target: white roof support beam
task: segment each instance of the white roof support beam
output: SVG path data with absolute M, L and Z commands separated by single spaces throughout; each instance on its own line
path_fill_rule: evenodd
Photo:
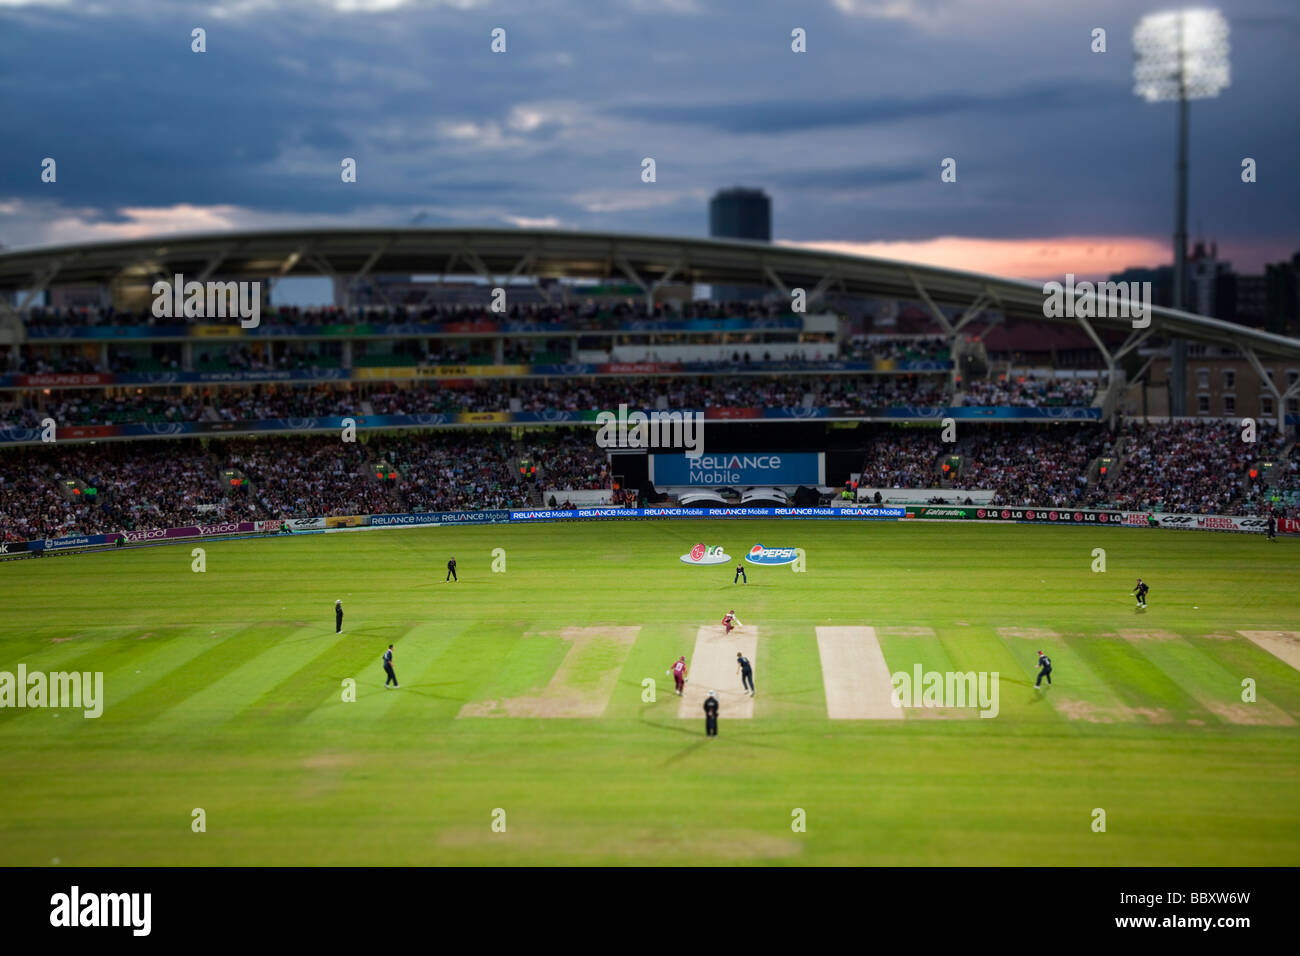
M 933 316 L 943 329 L 947 337 L 950 341 L 956 337 L 956 332 L 952 324 L 939 308 L 926 290 L 913 270 L 905 269 L 904 271 L 911 281 L 918 295 L 927 306 Z
M 319 269 L 324 275 L 330 278 L 335 286 L 339 277 L 337 272 L 324 257 L 311 253 L 304 253 L 303 260 Z M 350 283 L 345 282 L 343 286 L 343 307 L 346 311 L 351 306 Z M 277 279 L 283 277 L 283 271 Z
M 833 271 L 825 273 L 818 283 L 808 295 L 808 303 L 822 300 L 827 289 L 838 280 L 838 276 Z
M 1088 321 L 1086 317 L 1075 315 L 1075 322 L 1083 329 L 1105 360 L 1108 372 L 1113 373 L 1117 358 L 1111 354 Z
M 18 305 L 18 312 L 26 312 L 34 298 L 45 290 L 58 274 L 65 263 L 74 260 L 75 256 L 55 259 L 48 267 L 36 275 L 34 285 L 29 288 L 25 296 Z
M 976 342 L 982 342 L 987 334 L 997 325 L 1001 324 L 1005 321 L 1004 317 L 989 317 L 986 325 L 975 339 Z
M 461 250 L 457 248 L 448 259 L 444 265 L 443 271 L 439 274 L 438 286 L 445 285 L 447 275 L 451 273 L 461 256 Z M 417 307 L 422 308 L 429 304 L 435 290 L 432 288 L 426 290 Z
M 553 303 L 551 292 L 542 283 L 536 267 L 540 244 L 534 244 L 521 262 L 520 266 L 516 266 L 516 273 L 521 268 L 527 268 L 529 277 L 533 286 L 541 296 L 548 306 Z
M 969 307 L 965 309 L 953 327 L 953 331 L 955 334 L 972 321 L 980 316 L 991 301 L 991 298 L 986 291 L 982 291 L 976 299 Z
M 1256 372 L 1265 388 L 1274 396 L 1275 425 L 1280 430 L 1284 430 L 1284 411 L 1285 399 L 1294 390 L 1294 386 L 1284 395 L 1263 366 L 1253 348 L 1238 341 L 1235 346 L 1240 349 Z
M 503 285 L 508 283 L 523 273 L 525 269 L 531 268 L 535 260 L 535 252 L 529 251 L 523 255 L 503 281 Z
M 640 288 L 645 298 L 647 313 L 653 313 L 653 291 L 631 265 L 624 254 L 616 249 L 613 253 L 612 261 L 630 280 Z
M 111 286 L 112 282 L 126 273 L 135 272 L 147 273 L 149 286 L 159 279 L 166 279 L 170 281 L 171 277 L 164 272 L 161 264 L 155 256 L 148 257 L 136 260 L 122 267 L 112 279 L 108 280 L 107 285 Z
M 650 285 L 650 292 L 651 298 L 658 289 L 671 282 L 678 271 L 684 267 L 685 261 L 682 257 L 678 257 L 661 277 L 653 281 Z
M 1161 353 L 1157 352 L 1150 355 L 1130 380 L 1130 384 L 1138 383 L 1151 367 L 1154 361 Z
M 777 273 L 769 263 L 763 261 L 762 268 L 764 273 L 772 283 L 786 299 L 789 299 L 791 294 L 789 289 Z
M 347 279 L 345 291 L 345 304 L 351 305 L 352 291 L 357 283 L 368 275 L 375 264 L 392 244 L 392 239 L 381 242 L 365 261 L 359 270 Z M 375 290 L 390 309 L 393 304 L 381 286 L 375 286 Z
M 202 272 L 197 276 L 197 281 L 201 283 L 206 283 L 230 254 L 235 250 L 236 246 L 232 245 L 228 245 L 220 249 L 210 257 Z
M 351 276 L 350 283 L 354 283 L 367 276 L 375 264 L 387 250 L 391 244 L 390 241 L 379 246 L 366 260 L 358 271 Z
M 382 284 L 377 284 L 373 286 L 373 290 L 383 301 L 388 308 L 393 308 L 393 302 L 387 294 Z
M 1113 354 L 1113 359 L 1117 362 L 1130 352 L 1138 348 L 1154 334 L 1154 328 L 1149 328 L 1141 330 L 1135 330 Z
M 1259 377 L 1263 385 L 1280 401 L 1283 396 L 1276 384 L 1261 363 L 1253 348 L 1238 342 L 1235 346 L 1241 350 Z
M 487 267 L 480 257 L 471 249 L 467 248 L 463 248 L 461 252 L 461 256 L 477 275 L 488 280 L 489 284 L 494 287 L 497 285 L 495 276 Z
M 305 257 L 309 263 L 313 264 L 325 275 L 331 278 L 338 278 L 338 272 L 329 264 L 328 260 L 314 254 L 311 254 Z
M 311 244 L 305 244 L 298 247 L 287 257 L 282 265 L 279 274 L 279 278 L 287 275 L 297 264 L 301 260 L 310 253 L 312 248 Z
M 624 254 L 616 250 L 613 254 L 612 261 L 626 277 L 643 290 L 647 288 L 646 284 L 640 276 L 631 265 Z
M 8 342 L 12 344 L 21 344 L 26 340 L 25 325 L 21 316 L 11 303 L 6 295 L 0 295 L 0 333 L 5 331 L 6 335 L 0 335 L 0 341 Z M 16 363 L 18 357 L 16 353 L 12 357 Z
M 539 275 L 533 274 L 531 277 L 533 285 L 548 306 L 552 304 L 552 297 L 549 289 L 542 285 Z
M 461 251 L 458 250 L 452 254 L 445 264 L 444 268 L 439 277 L 439 285 L 444 285 L 448 274 L 454 274 L 453 270 L 456 266 L 458 261 L 461 257 Z

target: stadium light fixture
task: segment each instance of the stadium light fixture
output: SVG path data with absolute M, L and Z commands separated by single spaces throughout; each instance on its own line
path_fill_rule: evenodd
M 1136 93 L 1149 102 L 1215 97 L 1230 84 L 1228 25 L 1217 9 L 1189 9 L 1152 14 L 1143 18 L 1134 30 L 1133 39 L 1136 56 L 1134 75 Z
M 1173 308 L 1183 309 L 1186 262 L 1188 104 L 1190 100 L 1217 96 L 1230 82 L 1228 23 L 1216 9 L 1195 8 L 1155 13 L 1142 18 L 1134 30 L 1133 41 L 1135 51 L 1134 92 L 1148 102 L 1174 101 L 1178 103 L 1178 146 L 1174 251 Z M 1186 340 L 1174 339 L 1170 375 L 1170 413 L 1176 416 L 1186 415 Z

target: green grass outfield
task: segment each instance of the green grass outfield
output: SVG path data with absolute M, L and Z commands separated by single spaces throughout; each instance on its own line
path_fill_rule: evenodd
M 700 521 L 429 528 L 206 543 L 206 573 L 192 573 L 190 544 L 1 564 L 0 671 L 103 671 L 107 704 L 97 721 L 70 710 L 0 709 L 0 865 L 333 864 L 837 864 L 1300 865 L 1300 672 L 1236 633 L 1241 630 L 1300 630 L 1300 540 L 1266 543 L 1260 536 L 1132 529 L 904 523 Z M 889 669 L 999 671 L 1000 715 L 906 710 L 904 721 L 828 720 L 815 626 L 875 626 Z M 681 720 L 665 668 L 730 606 L 759 631 L 753 720 L 722 720 L 720 737 L 705 739 L 702 719 Z M 732 567 L 687 567 L 677 559 L 699 540 L 741 557 L 753 543 L 807 550 L 807 572 L 751 566 L 748 586 L 732 585 Z M 466 706 L 543 696 L 548 686 L 606 703 L 595 718 L 458 716 Z M 631 643 L 597 639 L 569 655 L 565 628 L 638 628 Z M 1037 648 L 1054 658 L 1056 687 L 1042 696 L 1031 688 Z M 401 690 L 384 690 L 380 653 L 392 641 Z M 1139 573 L 1152 585 L 1149 611 L 1136 613 L 1129 591 Z M 344 599 L 345 634 L 334 635 L 332 603 Z M 445 560 L 455 554 L 462 581 L 444 585 Z M 642 679 L 658 681 L 657 702 L 642 703 Z M 1242 679 L 1256 681 L 1258 702 L 1241 703 Z M 493 548 L 506 549 L 506 573 L 491 573 Z M 191 832 L 193 809 L 206 811 L 206 833 Z M 1106 549 L 1107 573 L 1091 571 L 1096 547 Z M 1106 811 L 1106 833 L 1092 831 L 1094 807 Z M 356 702 L 342 701 L 344 679 L 356 679 Z M 806 832 L 792 832 L 794 810 L 806 812 Z M 505 810 L 506 832 L 491 830 L 495 809 Z

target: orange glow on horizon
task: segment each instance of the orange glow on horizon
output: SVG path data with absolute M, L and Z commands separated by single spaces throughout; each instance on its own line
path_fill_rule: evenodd
M 1169 242 L 1143 237 L 1117 236 L 1092 236 L 1021 239 L 987 239 L 960 237 L 941 237 L 925 240 L 862 242 L 840 241 L 776 241 L 779 245 L 875 257 L 1012 278 L 1045 280 L 1071 273 L 1082 279 L 1099 279 L 1131 267 L 1154 267 L 1170 262 Z

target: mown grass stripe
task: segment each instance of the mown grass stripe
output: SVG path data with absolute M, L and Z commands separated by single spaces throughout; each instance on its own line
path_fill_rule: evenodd
M 996 718 L 979 718 L 1012 721 L 1029 720 L 1061 724 L 1064 716 L 1048 704 L 1041 694 L 1033 690 L 1033 681 L 1028 677 L 1029 668 L 1037 674 L 1035 649 L 1019 648 L 1016 654 L 988 628 L 960 627 L 939 629 L 939 641 L 953 667 L 961 673 L 985 672 L 998 674 L 998 712 Z M 979 711 L 970 713 L 978 718 Z
M 797 627 L 783 626 L 760 628 L 757 653 L 761 668 L 755 660 L 753 675 L 755 690 L 753 701 L 755 718 L 770 719 L 826 719 L 827 710 L 826 695 L 815 629 L 805 625 Z M 672 678 L 666 678 L 668 691 L 672 688 Z
M 81 727 L 103 730 L 113 726 L 119 705 L 134 694 L 147 688 L 199 654 L 210 648 L 211 644 L 196 638 L 200 627 L 174 627 L 152 632 L 150 637 L 126 636 L 103 648 L 106 654 L 88 654 L 77 660 L 84 670 L 103 671 L 104 713 L 86 723 L 75 721 L 60 726 L 64 732 Z M 24 733 L 24 720 L 5 720 L 0 726 L 0 733 Z
M 639 719 L 674 719 L 677 699 L 673 691 L 673 680 L 666 672 L 679 656 L 691 654 L 695 628 L 652 621 L 642 628 L 625 661 L 605 712 L 606 718 Z M 643 694 L 651 688 L 644 683 L 647 679 L 653 681 L 654 701 L 642 701 Z
M 0 670 L 16 673 L 18 664 L 25 664 L 28 672 L 60 670 L 68 669 L 68 663 L 84 656 L 92 658 L 105 652 L 119 640 L 136 634 L 147 633 L 144 629 L 138 630 L 126 628 L 109 629 L 105 628 L 102 633 L 93 635 L 89 632 L 78 632 L 56 637 L 28 636 L 18 639 L 7 639 L 0 646 L 0 654 L 3 658 Z
M 1068 639 L 1069 646 L 1080 659 L 1088 660 L 1098 672 L 1104 674 L 1107 682 L 1128 708 L 1138 716 L 1154 723 L 1198 721 L 1212 721 L 1213 717 L 1199 701 L 1176 681 L 1147 658 L 1130 641 L 1110 636 L 1075 636 Z
M 1253 642 L 1242 638 L 1215 635 L 1211 636 L 1191 636 L 1189 641 L 1229 670 L 1238 680 L 1248 677 L 1256 680 L 1256 690 L 1295 719 L 1300 720 L 1300 672 Z
M 1085 656 L 1079 654 L 1072 641 L 1051 629 L 1033 628 L 999 627 L 996 632 L 1009 653 L 1022 669 L 1025 685 L 1037 697 L 1026 706 L 1037 707 L 1042 699 L 1065 718 L 1090 723 L 1108 723 L 1132 721 L 1140 719 L 1126 705 L 1118 693 L 1108 682 L 1108 675 Z M 1053 662 L 1053 685 L 1049 686 L 1043 681 L 1044 690 L 1034 690 L 1038 672 L 1037 653 L 1041 649 Z
M 199 728 L 212 728 L 239 715 L 265 693 L 301 667 L 304 661 L 309 660 L 343 639 L 342 635 L 331 633 L 321 635 L 319 627 L 306 627 L 285 634 L 259 653 L 157 716 L 150 723 L 150 730 L 158 733 L 191 732 Z
M 469 648 L 482 648 L 484 636 L 464 621 L 453 625 L 441 624 L 420 625 L 406 639 L 418 639 L 428 651 L 420 660 L 411 662 L 408 676 L 402 678 L 401 694 L 391 704 L 390 714 L 395 717 L 419 714 L 439 720 L 453 720 L 471 695 L 481 692 L 482 685 L 492 678 L 492 670 L 481 666 L 480 652 L 471 652 Z
M 285 628 L 262 626 L 237 627 L 233 632 L 226 629 L 204 636 L 201 628 L 192 639 L 200 643 L 210 642 L 211 646 L 161 677 L 151 685 L 147 693 L 137 693 L 114 708 L 114 720 L 130 723 L 147 723 L 269 649 L 285 634 Z
M 1291 726 L 1296 722 L 1286 712 L 1277 707 L 1265 696 L 1258 694 L 1254 702 L 1243 702 L 1241 677 L 1222 665 L 1199 648 L 1171 632 L 1161 632 L 1161 638 L 1133 639 L 1131 643 L 1146 659 L 1170 677 L 1212 715 L 1217 722 L 1225 724 L 1260 724 Z
M 415 692 L 407 698 L 399 697 L 389 705 L 403 712 L 428 708 L 440 719 L 455 719 L 468 701 L 487 699 L 489 687 L 495 686 L 500 662 L 511 654 L 529 626 L 516 623 L 492 626 L 459 622 L 453 625 L 435 625 L 423 638 L 429 645 L 429 653 L 423 658 L 423 667 L 416 661 L 407 662 L 408 677 Z
M 413 624 L 388 623 L 355 628 L 346 626 L 341 640 L 331 640 L 335 633 L 332 625 L 306 629 L 305 640 L 321 639 L 323 651 L 303 660 L 299 668 L 262 693 L 244 713 L 244 719 L 254 723 L 265 722 L 285 729 L 305 719 L 316 709 L 341 699 L 344 679 L 353 679 L 381 655 L 387 644 L 404 635 Z
M 883 652 L 891 675 L 901 672 L 908 674 L 910 683 L 915 683 L 916 666 L 920 664 L 922 674 L 933 672 L 942 674 L 955 671 L 956 667 L 935 630 L 928 626 L 904 626 L 886 625 L 876 627 L 877 638 Z M 964 716 L 953 710 L 912 706 L 900 708 L 904 719 L 909 720 Z
M 346 676 L 355 681 L 356 700 L 349 702 L 343 700 L 341 687 L 327 698 L 300 722 L 300 727 L 323 728 L 347 727 L 368 728 L 385 720 L 406 689 L 402 683 L 424 672 L 440 652 L 441 643 L 433 638 L 431 632 L 437 625 L 411 624 L 394 637 L 377 641 L 367 655 L 354 657 L 355 671 Z M 382 656 L 389 643 L 394 644 L 393 666 L 399 682 L 398 689 L 385 688 L 386 676 L 382 666 Z

